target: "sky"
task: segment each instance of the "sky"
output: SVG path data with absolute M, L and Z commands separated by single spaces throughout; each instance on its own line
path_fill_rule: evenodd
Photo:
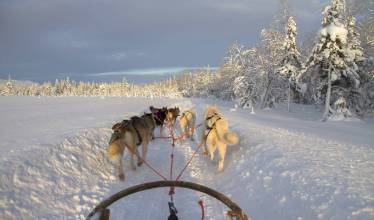
M 105 73 L 131 72 L 139 75 L 143 71 L 161 70 L 170 71 L 176 68 L 187 67 L 195 68 L 209 65 L 213 67 L 217 66 L 221 63 L 227 48 L 230 44 L 236 41 L 247 46 L 254 46 L 258 40 L 260 31 L 269 25 L 278 9 L 280 0 L 119 0 L 0 0 L 0 78 L 7 78 L 10 73 L 13 79 L 28 80 L 33 80 L 61 78 L 67 75 L 77 78 L 83 76 L 87 79 L 96 76 L 109 76 Z M 313 31 L 318 29 L 321 19 L 321 10 L 328 0 L 289 0 L 295 15 L 299 28 L 299 39 Z

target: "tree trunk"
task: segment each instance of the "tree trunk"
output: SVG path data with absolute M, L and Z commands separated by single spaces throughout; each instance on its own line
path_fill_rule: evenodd
M 289 80 L 288 83 L 288 112 L 290 112 L 290 108 L 291 94 L 291 85 Z
M 325 110 L 323 116 L 323 120 L 321 121 L 327 121 L 331 107 L 330 108 L 331 91 L 331 64 L 329 64 L 328 73 L 328 86 L 326 95 L 325 104 Z
M 267 100 L 269 95 L 269 91 L 271 87 L 271 81 L 269 81 L 269 83 L 267 87 L 266 86 L 266 90 L 262 98 L 261 105 L 261 109 L 265 108 Z

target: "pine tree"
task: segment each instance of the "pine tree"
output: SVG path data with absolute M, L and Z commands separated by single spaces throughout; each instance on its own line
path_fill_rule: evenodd
M 348 31 L 346 27 L 344 18 L 345 10 L 345 4 L 344 0 L 332 0 L 331 6 L 327 6 L 323 13 L 322 27 L 318 43 L 314 47 L 312 54 L 306 65 L 308 74 L 303 73 L 304 81 L 306 78 L 309 84 L 308 89 L 312 99 L 316 104 L 325 102 L 325 109 L 323 117 L 324 120 L 334 117 L 346 118 L 351 116 L 348 109 L 351 106 L 345 105 L 339 105 L 339 103 L 347 103 L 350 94 L 350 90 L 358 88 L 360 82 L 360 78 L 355 68 L 352 68 L 352 61 L 349 59 L 350 55 L 350 51 L 348 47 L 347 40 Z
M 363 48 L 361 46 L 360 35 L 357 29 L 356 23 L 356 19 L 352 16 L 349 16 L 347 20 L 348 40 L 348 48 L 350 51 L 348 59 L 352 62 L 355 63 L 361 62 L 365 59 L 364 56 Z
M 298 94 L 297 89 L 296 80 L 300 72 L 302 65 L 300 61 L 300 54 L 297 48 L 296 41 L 296 36 L 297 32 L 296 23 L 293 18 L 294 17 L 289 17 L 288 22 L 286 28 L 286 36 L 283 47 L 284 53 L 283 58 L 281 62 L 281 66 L 278 71 L 288 82 L 288 104 L 290 103 L 291 95 L 291 90 L 294 95 Z
M 14 95 L 13 90 L 14 90 L 14 86 L 11 79 L 10 74 L 8 80 L 6 84 L 7 94 L 8 96 L 13 95 Z

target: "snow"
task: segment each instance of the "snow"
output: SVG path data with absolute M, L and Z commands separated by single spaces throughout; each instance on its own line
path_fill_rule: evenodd
M 97 98 L 9 97 L 0 97 L 0 153 L 0 219 L 84 219 L 91 209 L 103 199 L 120 190 L 133 185 L 149 181 L 160 180 L 148 169 L 142 166 L 135 171 L 129 170 L 127 154 L 124 163 L 126 175 L 125 183 L 118 181 L 114 174 L 114 170 L 106 158 L 106 146 L 111 134 L 110 128 L 113 123 L 131 115 L 142 113 L 150 105 L 179 106 L 183 109 L 194 107 L 198 113 L 198 122 L 201 122 L 201 113 L 206 104 L 217 104 L 228 119 L 231 129 L 239 133 L 240 144 L 228 148 L 225 170 L 221 173 L 216 172 L 218 161 L 211 162 L 201 154 L 195 157 L 191 165 L 184 174 L 182 180 L 200 183 L 224 193 L 235 201 L 254 219 L 374 219 L 374 136 L 374 121 L 355 120 L 340 122 L 329 121 L 325 123 L 319 122 L 321 111 L 312 106 L 292 105 L 290 114 L 285 106 L 279 106 L 275 109 L 263 111 L 257 110 L 255 114 L 251 114 L 249 109 L 238 109 L 231 111 L 233 103 L 214 100 L 198 99 Z M 135 194 L 117 202 L 111 206 L 111 219 L 166 219 L 168 214 L 168 189 L 156 189 Z M 174 198 L 180 219 L 197 219 L 201 216 L 198 200 L 203 200 L 207 219 L 225 219 L 224 213 L 228 209 L 214 199 L 198 192 L 184 189 L 177 189 Z M 169 140 L 157 139 L 149 145 L 148 161 L 156 168 L 166 175 L 169 169 L 170 147 Z M 175 150 L 175 170 L 179 171 L 192 154 L 197 143 L 186 141 L 177 143 Z
M 341 25 L 341 26 L 336 25 L 332 23 L 325 27 L 321 29 L 320 34 L 325 37 L 329 36 L 332 41 L 336 41 L 338 38 L 344 45 L 347 41 L 347 36 L 348 32 L 346 28 Z

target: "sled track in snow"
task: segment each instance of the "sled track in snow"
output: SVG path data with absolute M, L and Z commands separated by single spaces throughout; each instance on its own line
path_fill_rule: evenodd
M 111 169 L 109 165 L 106 161 L 106 147 L 110 134 L 110 129 L 92 129 L 83 132 L 74 137 L 65 139 L 63 142 L 54 146 L 41 146 L 45 149 L 38 149 L 5 159 L 0 168 L 1 177 L 0 214 L 0 219 L 83 219 L 86 213 L 104 197 L 108 192 L 108 186 L 111 181 Z

